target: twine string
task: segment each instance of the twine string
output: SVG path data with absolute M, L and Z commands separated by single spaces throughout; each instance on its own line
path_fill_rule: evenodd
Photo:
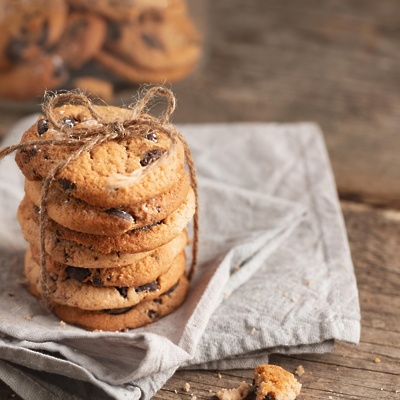
M 47 94 L 43 105 L 43 113 L 45 117 L 51 124 L 52 128 L 62 133 L 66 133 L 65 137 L 58 139 L 33 140 L 6 147 L 0 150 L 0 160 L 15 151 L 36 146 L 60 145 L 65 146 L 77 146 L 66 159 L 62 160 L 50 172 L 44 180 L 41 195 L 41 204 L 39 218 L 39 232 L 41 281 L 42 297 L 46 305 L 49 306 L 49 295 L 51 291 L 51 279 L 47 271 L 46 265 L 47 259 L 45 234 L 49 219 L 47 209 L 47 201 L 50 188 L 53 182 L 64 169 L 84 153 L 90 152 L 95 148 L 103 143 L 135 136 L 142 136 L 151 129 L 164 133 L 171 139 L 171 146 L 158 160 L 140 169 L 140 173 L 127 176 L 122 180 L 122 184 L 129 184 L 148 174 L 160 164 L 168 161 L 176 148 L 178 140 L 183 143 L 186 163 L 188 168 L 192 187 L 195 194 L 196 209 L 193 220 L 192 260 L 187 279 L 191 280 L 197 267 L 199 220 L 198 215 L 198 196 L 196 172 L 190 149 L 186 141 L 180 132 L 176 130 L 169 120 L 176 107 L 176 99 L 171 91 L 163 87 L 153 87 L 148 90 L 131 109 L 132 111 L 129 119 L 123 121 L 119 120 L 109 123 L 105 122 L 92 104 L 89 98 L 78 91 L 61 93 L 51 96 Z M 63 104 L 71 104 L 83 106 L 88 110 L 92 118 L 96 121 L 97 125 L 81 127 L 77 126 L 70 128 L 66 127 L 57 117 L 55 109 Z M 165 97 L 167 101 L 167 108 L 159 118 L 142 115 L 150 101 L 157 96 Z

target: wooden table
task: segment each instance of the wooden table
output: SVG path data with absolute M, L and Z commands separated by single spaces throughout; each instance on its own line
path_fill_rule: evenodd
M 207 62 L 201 71 L 185 82 L 172 86 L 178 97 L 178 107 L 173 122 L 296 121 L 315 121 L 322 126 L 332 162 L 347 228 L 357 277 L 362 315 L 361 343 L 357 346 L 337 342 L 333 353 L 321 355 L 273 356 L 270 361 L 292 371 L 301 364 L 306 371 L 299 379 L 303 386 L 299 399 L 400 399 L 400 53 L 400 5 L 398 0 L 246 0 L 220 0 L 209 2 L 209 42 Z M 252 370 L 232 371 L 179 371 L 167 383 L 153 399 L 193 399 L 212 399 L 216 390 L 237 386 L 243 380 L 252 381 Z M 1 134 L 20 115 L 3 112 Z M 4 384 L 0 384 L 0 399 L 19 399 Z M 187 381 L 192 389 L 187 394 L 182 388 Z

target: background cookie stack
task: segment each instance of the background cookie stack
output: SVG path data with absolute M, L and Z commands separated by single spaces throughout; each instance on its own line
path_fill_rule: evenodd
M 199 33 L 191 17 L 185 0 L 5 0 L 0 3 L 0 98 L 23 100 L 41 96 L 44 90 L 81 88 L 107 101 L 111 100 L 114 94 L 114 89 L 126 88 L 126 84 L 174 82 L 183 78 L 193 71 L 199 60 L 201 52 L 201 41 Z
M 79 140 L 80 133 L 89 130 L 94 135 L 110 123 L 114 126 L 132 118 L 132 110 L 103 106 L 94 106 L 95 119 L 86 106 L 64 105 L 52 110 L 50 120 L 43 116 L 23 135 L 21 143 L 36 141 L 35 145 L 26 146 L 17 151 L 16 161 L 26 178 L 25 196 L 18 209 L 18 218 L 25 238 L 30 244 L 25 257 L 25 272 L 31 292 L 39 297 L 44 293 L 54 312 L 64 321 L 90 329 L 119 330 L 145 325 L 173 311 L 183 302 L 189 285 L 185 275 L 187 234 L 186 227 L 193 217 L 196 206 L 195 195 L 185 168 L 185 147 L 179 138 L 174 140 L 163 130 L 154 129 L 155 118 L 141 114 L 143 123 L 125 127 L 124 135 L 101 144 L 70 162 L 56 176 L 46 196 L 46 214 L 49 219 L 45 226 L 44 244 L 46 255 L 45 269 L 41 269 L 39 227 L 43 204 L 42 191 L 44 183 L 54 167 L 69 157 L 81 144 L 45 144 L 39 142 L 69 138 Z M 130 136 L 130 129 L 134 129 L 136 133 Z M 57 127 L 49 120 L 57 121 Z

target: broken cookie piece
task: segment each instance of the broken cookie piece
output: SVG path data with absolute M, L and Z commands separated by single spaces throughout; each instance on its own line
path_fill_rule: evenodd
M 260 365 L 254 370 L 256 394 L 256 400 L 294 400 L 299 394 L 302 386 L 291 373 L 278 366 L 264 364 L 266 365 Z
M 249 386 L 244 380 L 237 388 L 229 389 L 223 389 L 219 390 L 216 394 L 219 400 L 244 400 L 247 396 L 249 393 Z

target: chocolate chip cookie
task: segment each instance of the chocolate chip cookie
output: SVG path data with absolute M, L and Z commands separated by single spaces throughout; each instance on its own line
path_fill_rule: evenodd
M 94 235 L 86 234 L 68 229 L 50 220 L 48 225 L 46 231 L 54 233 L 61 239 L 72 241 L 88 247 L 93 250 L 107 254 L 111 252 L 118 251 L 122 253 L 139 253 L 153 250 L 169 242 L 184 230 L 186 226 L 191 220 L 195 212 L 195 195 L 191 188 L 186 199 L 179 208 L 163 220 L 151 225 L 129 231 L 121 235 L 116 236 Z M 38 223 L 40 209 L 39 209 L 25 196 L 18 209 L 18 219 L 25 237 L 30 235 L 26 232 L 31 226 L 26 222 L 31 221 Z
M 200 37 L 192 21 L 184 14 L 171 15 L 156 9 L 150 9 L 142 12 L 139 19 L 133 23 L 121 25 L 117 26 L 113 35 L 109 35 L 105 45 L 106 49 L 128 63 L 152 71 L 160 71 L 192 65 L 198 60 L 200 53 Z
M 0 18 L 0 70 L 6 71 L 20 64 L 32 61 L 41 56 L 52 48 L 62 35 L 67 19 L 67 5 L 65 0 L 38 0 L 28 2 L 14 1 L 16 2 L 9 1 L 4 4 L 0 10 L 2 14 Z
M 25 100 L 34 97 L 41 96 L 45 90 L 52 90 L 62 85 L 68 78 L 68 72 L 63 63 L 62 59 L 56 55 L 39 55 L 33 59 L 17 65 L 13 68 L 0 73 L 0 97 L 18 100 Z
M 158 297 L 151 300 L 144 300 L 135 306 L 116 309 L 106 309 L 98 311 L 88 311 L 55 303 L 52 304 L 52 309 L 57 316 L 65 322 L 80 326 L 89 330 L 118 331 L 136 328 L 152 323 L 176 310 L 184 301 L 189 288 L 189 282 L 184 275 L 179 279 L 178 283 L 169 290 Z
M 103 19 L 90 13 L 78 12 L 74 12 L 69 15 L 66 27 L 61 39 L 56 46 L 55 51 L 63 60 L 66 66 L 73 70 L 78 70 L 84 66 L 101 48 L 106 36 L 106 24 Z
M 167 191 L 178 182 L 184 163 L 184 149 L 180 140 L 173 140 L 164 131 L 154 132 L 143 125 L 141 134 L 133 136 L 128 135 L 123 138 L 102 143 L 89 152 L 83 152 L 79 157 L 68 164 L 56 177 L 59 187 L 67 193 L 92 205 L 100 207 L 118 207 L 122 204 L 135 204 L 149 199 Z M 20 143 L 32 140 L 57 139 L 74 136 L 75 129 L 81 131 L 87 127 L 92 129 L 101 128 L 104 124 L 122 122 L 131 119 L 132 110 L 106 106 L 94 106 L 94 110 L 101 116 L 101 120 L 95 120 L 85 106 L 65 105 L 54 109 L 54 115 L 65 131 L 61 132 L 42 116 L 23 136 Z M 34 146 L 19 150 L 16 155 L 16 162 L 28 180 L 43 180 L 59 162 L 65 160 L 77 146 L 57 145 L 48 146 Z M 151 171 L 143 176 L 143 169 L 154 163 Z M 134 129 L 127 127 L 126 131 Z
M 166 272 L 158 276 L 155 280 L 139 286 L 130 286 L 100 287 L 85 283 L 81 283 L 74 279 L 63 279 L 55 273 L 51 272 L 50 277 L 51 281 L 50 283 L 49 300 L 62 304 L 87 310 L 98 310 L 112 308 L 120 308 L 129 307 L 137 304 L 144 299 L 152 299 L 169 290 L 178 280 L 183 275 L 185 268 L 185 256 L 182 251 L 172 262 Z M 33 259 L 29 248 L 25 257 L 25 273 L 30 285 L 35 285 L 38 292 L 41 293 L 40 276 L 40 267 Z
M 59 224 L 70 229 L 85 233 L 112 236 L 115 235 L 120 235 L 130 230 L 139 228 L 150 225 L 164 219 L 181 205 L 187 196 L 190 186 L 189 179 L 185 171 L 182 168 L 181 177 L 177 184 L 172 187 L 166 192 L 142 202 L 134 204 L 128 204 L 110 208 L 99 207 L 95 207 L 69 195 L 57 185 L 53 185 L 47 197 L 47 210 L 49 217 Z M 41 181 L 33 181 L 25 180 L 25 193 L 34 204 L 39 207 L 41 203 L 41 193 L 43 185 Z
M 172 263 L 175 257 L 184 250 L 188 240 L 186 231 L 184 231 L 170 242 L 165 245 L 158 248 L 146 255 L 135 263 L 122 266 L 116 266 L 112 263 L 112 267 L 103 267 L 102 262 L 97 262 L 96 268 L 89 268 L 81 266 L 76 267 L 68 264 L 58 262 L 50 257 L 47 261 L 47 267 L 48 271 L 56 274 L 62 280 L 71 279 L 83 283 L 89 283 L 95 286 L 120 286 L 142 286 L 157 279 L 158 276 L 166 272 Z M 33 259 L 38 265 L 40 261 L 38 248 L 32 244 L 31 249 Z

